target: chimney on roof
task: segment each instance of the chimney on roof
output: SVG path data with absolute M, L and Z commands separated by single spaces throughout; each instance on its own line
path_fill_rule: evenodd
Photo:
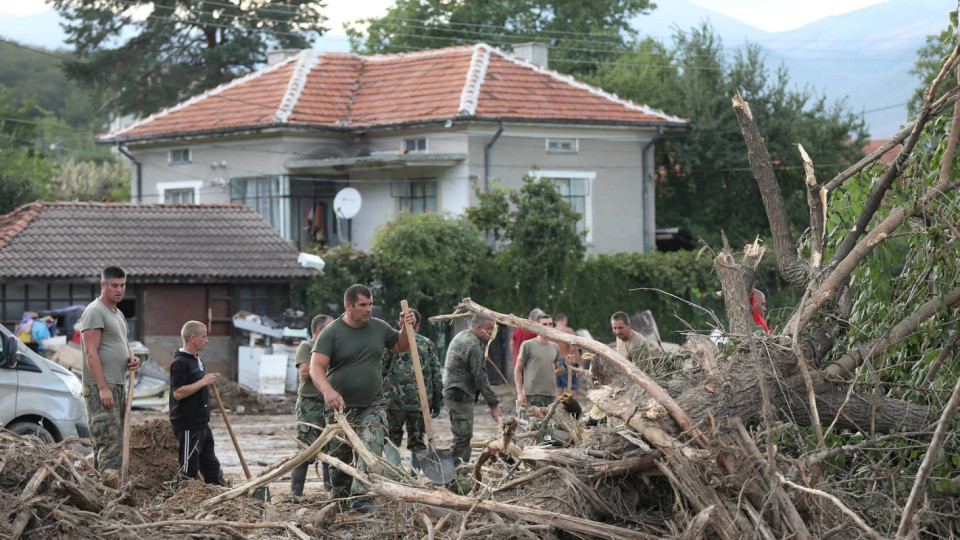
M 276 50 L 271 50 L 267 51 L 267 65 L 271 65 L 301 53 L 301 49 L 278 49 Z
M 513 45 L 513 54 L 541 67 L 548 67 L 548 45 L 536 42 L 529 42 L 527 43 L 517 44 Z

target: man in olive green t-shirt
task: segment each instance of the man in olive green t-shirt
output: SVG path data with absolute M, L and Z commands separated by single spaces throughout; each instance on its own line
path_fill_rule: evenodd
M 330 316 L 321 314 L 314 317 L 311 322 L 311 339 L 300 343 L 296 351 L 295 364 L 298 371 L 298 396 L 296 404 L 297 430 L 297 440 L 307 446 L 313 444 L 321 433 L 322 428 L 326 426 L 324 415 L 325 408 L 322 394 L 313 383 L 309 373 L 310 359 L 314 345 L 320 333 L 332 320 Z M 291 494 L 297 497 L 302 496 L 309 465 L 315 461 L 311 459 L 294 469 L 291 473 Z M 322 464 L 324 487 L 329 491 L 329 469 L 326 463 Z
M 122 431 L 127 395 L 126 385 L 128 371 L 137 371 L 140 362 L 129 346 L 127 336 L 128 329 L 124 314 L 116 307 L 125 294 L 125 273 L 120 267 L 108 266 L 101 273 L 101 295 L 87 306 L 80 319 L 83 357 L 83 394 L 94 452 L 94 463 L 106 485 L 117 487 L 117 473 L 122 467 Z
M 314 384 L 323 396 L 326 406 L 326 418 L 328 423 L 334 422 L 334 410 L 343 410 L 347 420 L 370 451 L 377 455 L 382 453 L 386 429 L 385 402 L 382 389 L 381 360 L 384 348 L 399 352 L 406 352 L 410 348 L 403 325 L 415 325 L 416 319 L 411 309 L 401 315 L 399 333 L 383 320 L 372 317 L 372 291 L 365 286 L 357 284 L 348 288 L 344 295 L 345 313 L 325 327 L 316 340 L 311 357 L 309 373 Z M 331 470 L 332 499 L 366 494 L 367 486 L 338 470 Z M 328 454 L 348 463 L 354 460 L 348 444 L 334 442 L 329 447 Z M 371 502 L 362 497 L 353 505 L 354 509 L 365 513 L 373 510 Z M 360 471 L 367 472 L 367 466 L 360 460 L 355 465 Z
M 625 312 L 620 311 L 615 313 L 611 317 L 611 324 L 613 332 L 616 337 L 615 349 L 620 354 L 635 363 L 642 359 L 641 369 L 647 372 L 652 368 L 652 359 L 651 350 L 647 341 L 640 333 L 632 329 L 630 318 Z
M 534 339 L 528 340 L 522 343 L 518 353 L 515 368 L 515 381 L 518 397 L 518 405 L 522 407 L 528 405 L 542 407 L 548 406 L 556 397 L 557 377 L 566 373 L 566 366 L 559 366 L 560 353 L 558 345 L 541 335 L 537 335 Z M 549 327 L 553 327 L 554 323 L 551 315 L 541 315 L 538 319 L 537 323 Z

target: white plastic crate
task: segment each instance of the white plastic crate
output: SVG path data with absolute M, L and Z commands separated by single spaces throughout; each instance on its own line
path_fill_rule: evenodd
M 238 350 L 238 383 L 259 393 L 266 394 L 284 394 L 287 375 L 287 354 L 271 354 L 270 348 L 241 346 Z

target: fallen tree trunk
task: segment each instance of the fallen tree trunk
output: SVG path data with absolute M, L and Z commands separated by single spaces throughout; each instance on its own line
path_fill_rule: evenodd
M 786 348 L 774 338 L 756 338 L 771 340 L 763 363 L 762 381 L 747 345 L 742 345 L 722 362 L 715 358 L 701 360 L 712 367 L 713 373 L 709 380 L 689 374 L 683 374 L 665 384 L 669 392 L 612 349 L 596 341 L 564 333 L 516 317 L 499 313 L 464 299 L 459 308 L 563 342 L 595 352 L 622 374 L 614 385 L 625 389 L 621 413 L 640 421 L 638 409 L 650 404 L 637 402 L 637 393 L 631 391 L 625 379 L 636 381 L 634 375 L 650 384 L 639 386 L 646 392 L 648 387 L 667 395 L 667 399 L 661 399 L 651 393 L 646 394 L 664 407 L 659 414 L 651 409 L 643 422 L 630 426 L 659 446 L 674 446 L 683 443 L 672 439 L 684 433 L 699 432 L 696 427 L 711 415 L 715 418 L 740 417 L 748 427 L 763 423 L 762 411 L 757 398 L 763 394 L 764 382 L 773 408 L 783 418 L 808 426 L 812 425 L 806 387 L 792 349 Z M 824 417 L 838 417 L 836 426 L 842 429 L 869 431 L 872 423 L 879 432 L 923 429 L 931 420 L 931 411 L 925 406 L 881 396 L 853 394 L 847 399 L 847 388 L 828 378 L 824 371 L 811 369 L 810 375 L 818 409 Z M 878 400 L 874 418 L 873 401 Z M 676 418 L 686 419 L 682 425 Z
M 763 420 L 758 398 L 761 394 L 760 382 L 745 345 L 741 346 L 718 368 L 718 375 L 711 380 L 709 385 L 699 384 L 689 385 L 675 398 L 679 406 L 684 409 L 694 422 L 701 422 L 711 415 L 715 418 L 740 417 L 747 426 L 759 425 Z M 836 426 L 840 428 L 868 432 L 871 422 L 875 422 L 876 431 L 883 432 L 898 430 L 918 430 L 929 424 L 932 418 L 928 407 L 879 395 L 852 393 L 847 400 L 847 387 L 828 379 L 824 371 L 810 370 L 818 410 L 825 419 L 839 416 Z M 807 426 L 812 425 L 805 384 L 799 372 L 796 360 L 791 351 L 770 347 L 770 357 L 763 363 L 772 406 L 780 417 Z M 671 433 L 677 433 L 677 427 L 668 422 L 660 422 L 659 426 Z M 872 418 L 874 398 L 878 400 L 876 418 Z

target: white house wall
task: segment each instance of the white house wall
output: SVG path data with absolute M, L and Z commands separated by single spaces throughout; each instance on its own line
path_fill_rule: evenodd
M 537 126 L 514 126 L 508 123 L 490 151 L 490 176 L 503 187 L 520 188 L 524 175 L 535 170 L 595 174 L 591 184 L 589 204 L 592 211 L 587 249 L 587 253 L 596 254 L 610 252 L 638 252 L 644 249 L 644 232 L 648 239 L 648 245 L 653 246 L 654 234 L 652 230 L 644 230 L 642 150 L 656 132 L 633 129 L 593 129 L 576 126 L 543 127 Z M 495 127 L 484 133 L 479 127 L 472 130 L 478 134 L 470 138 L 470 174 L 476 177 L 479 186 L 484 184 L 484 149 L 495 132 Z M 576 154 L 547 153 L 546 137 L 578 139 L 578 149 Z M 651 225 L 654 209 L 654 192 L 650 190 L 647 211 L 651 213 Z
M 281 175 L 289 174 L 284 165 L 288 159 L 300 157 L 322 145 L 335 143 L 334 139 L 294 137 L 287 136 L 255 139 L 236 139 L 198 140 L 175 144 L 134 146 L 129 149 L 136 159 L 142 163 L 143 187 L 143 203 L 160 203 L 158 185 L 162 183 L 196 180 L 202 181 L 198 203 L 230 203 L 229 178 Z M 173 165 L 167 162 L 170 150 L 187 149 L 191 150 L 191 163 Z M 132 182 L 131 201 L 137 201 L 135 176 Z
M 427 154 L 468 154 L 466 161 L 439 171 L 407 168 L 349 172 L 350 185 L 359 190 L 363 198 L 362 208 L 352 224 L 354 246 L 368 250 L 376 228 L 398 215 L 399 202 L 391 197 L 390 180 L 436 179 L 438 186 L 438 211 L 458 215 L 475 202 L 474 186 L 484 186 L 484 149 L 497 130 L 497 123 L 486 122 L 442 128 L 372 132 L 367 135 L 291 135 L 236 139 L 217 138 L 174 144 L 130 146 L 130 151 L 143 165 L 143 203 L 160 203 L 158 188 L 159 183 L 199 183 L 197 203 L 230 203 L 229 178 L 291 174 L 284 165 L 288 160 L 309 157 L 322 147 L 345 147 L 348 136 L 352 148 L 368 147 L 372 152 L 399 152 L 406 138 L 427 137 Z M 490 152 L 490 175 L 505 187 L 520 188 L 523 175 L 535 170 L 592 174 L 590 197 L 590 236 L 587 243 L 587 253 L 643 251 L 645 233 L 648 247 L 654 245 L 653 217 L 655 196 L 651 179 L 647 209 L 643 208 L 642 150 L 655 133 L 653 129 L 623 128 L 594 128 L 579 126 L 507 125 Z M 577 139 L 578 148 L 575 154 L 547 153 L 547 137 Z M 192 163 L 174 165 L 168 163 L 168 151 L 189 147 Z M 650 212 L 649 227 L 644 230 L 644 212 Z M 652 148 L 647 166 L 652 173 Z M 137 201 L 135 180 L 131 199 Z

